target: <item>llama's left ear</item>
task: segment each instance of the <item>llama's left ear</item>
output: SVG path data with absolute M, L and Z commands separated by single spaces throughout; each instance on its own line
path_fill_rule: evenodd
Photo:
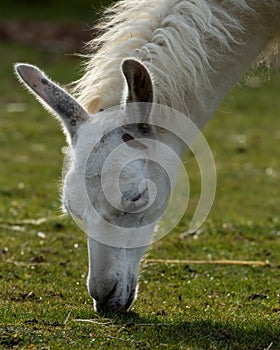
M 151 77 L 148 71 L 144 65 L 137 60 L 132 58 L 123 60 L 121 68 L 127 83 L 127 90 L 126 102 L 130 103 L 135 102 L 140 102 L 153 103 L 153 85 Z
M 34 66 L 27 64 L 15 64 L 15 71 L 20 79 L 47 109 L 53 111 L 58 118 L 62 123 L 68 135 L 72 138 L 78 129 L 89 117 L 87 112 L 80 106 L 78 102 L 63 89 L 49 79 L 41 70 Z

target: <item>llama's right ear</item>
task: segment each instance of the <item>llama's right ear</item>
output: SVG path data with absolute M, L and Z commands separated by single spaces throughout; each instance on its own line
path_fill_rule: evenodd
M 150 74 L 144 65 L 139 61 L 133 58 L 128 58 L 123 60 L 121 68 L 127 84 L 127 91 L 126 102 L 130 103 L 135 102 L 140 102 L 153 103 L 153 85 L 152 80 Z
M 16 64 L 15 69 L 16 73 L 20 79 L 29 89 L 41 103 L 44 106 L 55 114 L 61 122 L 68 135 L 72 138 L 80 126 L 87 121 L 89 117 L 87 112 L 80 106 L 78 102 L 63 89 L 53 82 L 38 68 L 32 65 L 26 64 Z
M 151 76 L 149 72 L 145 66 L 139 61 L 133 58 L 124 59 L 121 66 L 122 72 L 126 81 L 125 102 L 130 104 L 131 103 L 136 103 L 137 107 L 138 114 L 140 117 L 142 128 L 145 129 L 145 133 L 150 133 L 155 130 L 152 125 L 151 118 L 151 112 L 152 104 L 154 101 L 153 84 Z

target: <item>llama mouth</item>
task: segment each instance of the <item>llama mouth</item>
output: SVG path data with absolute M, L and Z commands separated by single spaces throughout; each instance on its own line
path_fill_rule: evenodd
M 135 298 L 135 288 L 130 294 L 128 298 L 128 299 L 124 305 L 117 300 L 108 302 L 109 303 L 100 303 L 95 300 L 95 310 L 99 313 L 104 314 L 113 313 L 117 313 L 121 314 L 126 313 L 133 303 Z
M 123 313 L 127 312 L 133 303 L 136 298 L 137 292 L 137 284 L 136 279 L 133 279 L 130 287 L 129 283 L 126 287 L 128 291 L 130 288 L 130 290 L 126 297 L 127 298 L 121 298 L 119 293 L 118 286 L 118 282 L 116 282 L 111 291 L 105 298 L 100 299 L 97 297 L 92 295 L 94 302 L 94 306 L 96 311 L 100 313 Z

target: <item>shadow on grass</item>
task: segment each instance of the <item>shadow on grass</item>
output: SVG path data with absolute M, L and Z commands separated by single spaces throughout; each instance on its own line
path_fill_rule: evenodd
M 166 345 L 172 348 L 177 348 L 194 347 L 200 349 L 236 349 L 273 350 L 280 349 L 280 329 L 279 324 L 269 324 L 245 323 L 244 321 L 224 322 L 215 321 L 208 319 L 189 321 L 171 321 L 167 319 L 167 322 L 163 322 L 156 317 L 147 318 L 139 316 L 138 313 L 130 312 L 123 315 L 113 317 L 113 321 L 121 325 L 136 337 L 142 333 L 146 334 L 146 336 L 150 344 L 159 345 Z

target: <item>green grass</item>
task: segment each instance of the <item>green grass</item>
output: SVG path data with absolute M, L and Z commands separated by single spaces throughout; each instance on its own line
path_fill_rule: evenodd
M 1 165 L 0 180 L 0 323 L 0 348 L 7 349 L 237 349 L 267 349 L 280 349 L 280 218 L 279 214 L 280 202 L 279 182 L 280 178 L 280 119 L 280 76 L 273 72 L 270 80 L 255 88 L 237 86 L 204 130 L 215 157 L 218 175 L 218 187 L 215 202 L 207 220 L 195 236 L 185 236 L 191 214 L 187 214 L 172 233 L 154 245 L 149 258 L 176 259 L 230 259 L 270 261 L 271 267 L 253 267 L 214 265 L 170 264 L 151 264 L 143 268 L 138 299 L 129 314 L 104 318 L 93 311 L 92 302 L 86 291 L 87 257 L 85 236 L 68 217 L 60 217 L 59 181 L 63 158 L 62 148 L 65 142 L 59 126 L 17 82 L 12 72 L 12 62 L 25 61 L 39 65 L 56 80 L 65 84 L 77 78 L 79 62 L 72 57 L 53 54 L 11 44 L 1 44 L 0 126 Z M 196 169 L 190 175 L 193 194 L 190 204 L 195 205 L 199 191 Z M 27 220 L 42 218 L 50 218 L 38 226 L 35 222 L 23 223 Z M 186 163 L 194 164 L 192 157 L 186 157 Z M 246 135 L 246 144 L 239 143 L 244 139 Z M 93 321 L 89 322 L 76 321 L 81 319 Z

